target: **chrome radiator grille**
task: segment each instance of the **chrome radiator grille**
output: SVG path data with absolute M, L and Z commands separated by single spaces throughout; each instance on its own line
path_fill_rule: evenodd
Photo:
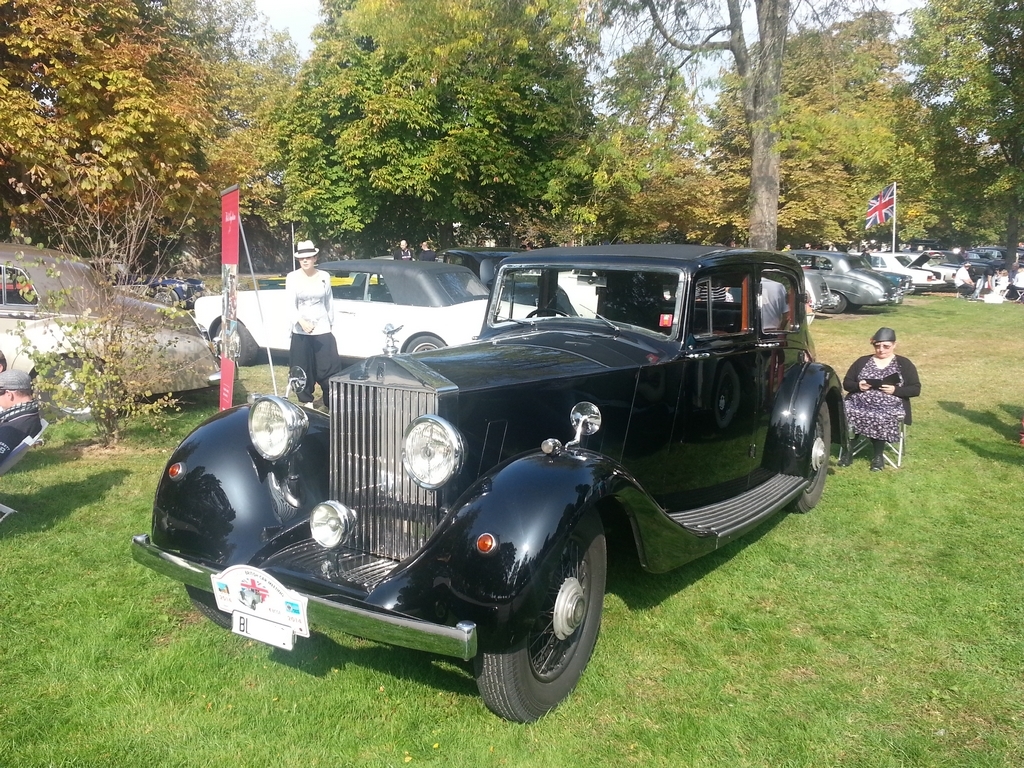
M 437 413 L 437 394 L 433 390 L 393 388 L 369 382 L 355 382 L 334 379 L 331 383 L 332 408 L 331 417 L 331 496 L 357 512 L 357 530 L 347 546 L 382 557 L 401 559 L 411 556 L 425 543 L 439 521 L 437 492 L 422 489 L 409 478 L 402 466 L 402 448 L 405 429 L 412 420 L 425 413 Z

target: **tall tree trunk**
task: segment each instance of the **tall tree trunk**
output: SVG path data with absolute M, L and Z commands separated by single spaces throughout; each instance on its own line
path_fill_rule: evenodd
M 1020 213 L 1021 201 L 1019 195 L 1014 195 L 1011 202 L 1007 219 L 1006 242 L 1006 260 L 1008 265 L 1017 260 L 1017 249 L 1019 241 Z
M 751 173 L 749 199 L 749 245 L 754 248 L 774 250 L 777 244 L 777 233 L 780 181 L 780 155 L 778 145 L 779 136 L 777 126 L 780 107 L 783 56 L 787 33 L 790 8 L 790 0 L 756 0 L 755 5 L 758 19 L 759 41 L 753 52 L 751 63 L 746 52 L 737 55 L 735 34 L 732 47 L 739 74 L 745 79 L 743 88 L 745 115 L 750 135 L 751 157 Z

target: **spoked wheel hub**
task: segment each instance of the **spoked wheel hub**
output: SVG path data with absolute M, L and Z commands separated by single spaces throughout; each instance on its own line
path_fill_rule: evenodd
M 828 450 L 822 437 L 819 434 L 816 438 L 812 447 L 811 458 L 811 464 L 814 471 L 817 472 L 826 460 L 828 454 Z
M 559 640 L 564 640 L 570 636 L 582 622 L 586 613 L 586 601 L 583 587 L 575 577 L 568 577 L 562 584 L 557 595 L 553 615 L 553 632 Z

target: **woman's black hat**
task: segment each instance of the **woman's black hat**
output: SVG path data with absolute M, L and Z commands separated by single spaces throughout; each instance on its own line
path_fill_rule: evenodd
M 896 332 L 892 329 L 887 327 L 883 327 L 878 329 L 871 339 L 872 342 L 896 342 Z

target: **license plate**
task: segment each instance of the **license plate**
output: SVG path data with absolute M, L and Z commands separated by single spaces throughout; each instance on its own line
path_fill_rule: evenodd
M 287 650 L 293 650 L 295 636 L 310 637 L 307 614 L 307 597 L 284 586 L 272 576 L 260 569 L 248 566 L 233 566 L 211 577 L 211 584 L 219 610 L 232 614 L 232 630 L 237 634 Z
M 239 635 L 290 651 L 294 646 L 294 633 L 291 627 L 261 618 L 257 616 L 235 611 L 232 615 L 232 631 Z

